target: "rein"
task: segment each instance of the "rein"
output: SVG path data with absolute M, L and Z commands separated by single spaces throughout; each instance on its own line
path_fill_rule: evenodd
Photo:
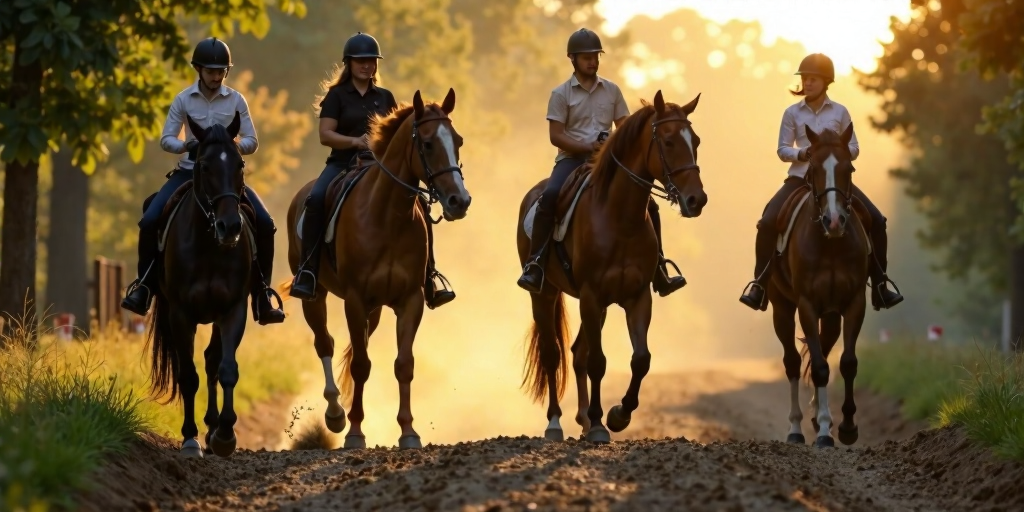
M 664 143 L 658 136 L 656 127 L 661 124 L 673 122 L 685 122 L 689 124 L 685 119 L 672 118 L 651 122 L 652 137 L 648 145 L 644 162 L 649 160 L 652 146 L 657 142 L 659 151 L 659 157 L 662 164 L 664 188 L 651 181 L 644 179 L 621 162 L 609 148 L 611 156 L 616 165 L 626 171 L 628 175 L 634 182 L 643 187 L 651 188 L 651 195 L 669 201 L 670 205 L 679 204 L 687 216 L 692 215 L 688 207 L 681 199 L 681 193 L 674 183 L 671 178 L 677 174 L 692 171 L 701 172 L 696 162 L 667 171 L 668 165 L 664 150 Z

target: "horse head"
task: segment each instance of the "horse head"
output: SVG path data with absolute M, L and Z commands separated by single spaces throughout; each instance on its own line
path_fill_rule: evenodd
M 804 126 L 806 134 L 811 145 L 808 151 L 810 155 L 807 177 L 819 209 L 820 215 L 817 219 L 823 227 L 827 238 L 838 238 L 844 236 L 847 224 L 852 213 L 852 174 L 854 170 L 849 144 L 853 134 L 852 122 L 841 135 L 831 130 L 824 130 L 819 134 L 808 126 Z
M 222 246 L 233 247 L 238 243 L 242 230 L 242 219 L 239 206 L 244 187 L 244 163 L 240 152 L 234 140 L 240 129 L 240 114 L 236 111 L 233 121 L 226 127 L 219 124 L 213 124 L 205 129 L 199 126 L 190 116 L 186 116 L 191 132 L 199 142 L 194 171 L 194 194 L 198 205 L 213 227 L 218 244 Z

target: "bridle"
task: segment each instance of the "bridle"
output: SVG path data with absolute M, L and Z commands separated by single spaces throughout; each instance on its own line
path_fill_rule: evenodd
M 827 187 L 819 193 L 815 188 L 815 183 L 813 178 L 814 174 L 812 171 L 816 166 L 813 162 L 808 165 L 808 171 L 806 175 L 806 180 L 811 189 L 815 202 L 818 206 L 819 210 L 819 216 L 812 221 L 817 222 L 821 222 L 824 217 L 826 207 L 821 205 L 820 199 L 830 192 L 835 192 L 842 196 L 844 205 L 847 211 L 851 211 L 853 198 L 852 189 L 853 184 L 851 179 L 848 187 L 845 191 L 837 187 Z
M 687 119 L 675 117 L 667 119 L 651 121 L 652 136 L 646 152 L 644 162 L 649 160 L 652 146 L 657 142 L 663 171 L 662 180 L 665 185 L 664 189 L 651 181 L 646 180 L 630 169 L 619 160 L 611 150 L 609 150 L 613 160 L 618 166 L 625 170 L 631 179 L 640 186 L 651 188 L 651 195 L 668 200 L 670 204 L 679 203 L 686 216 L 692 216 L 685 201 L 681 201 L 681 193 L 672 180 L 673 175 L 693 171 L 700 172 L 700 168 L 696 163 L 696 158 L 694 153 L 694 163 L 666 171 L 669 167 L 665 155 L 664 142 L 658 135 L 657 126 L 667 123 L 684 123 L 688 127 L 692 124 Z M 658 194 L 653 191 L 660 192 L 665 195 Z
M 203 169 L 203 159 L 198 156 L 194 167 L 193 184 L 193 193 L 196 203 L 203 215 L 208 221 L 207 232 L 213 229 L 216 221 L 215 212 L 216 204 L 223 199 L 233 199 L 236 203 L 236 207 L 240 207 L 241 198 L 239 193 L 231 192 L 225 192 L 210 198 L 203 188 L 202 195 L 205 200 L 205 207 L 198 191 L 202 183 L 200 176 Z M 236 153 L 239 157 L 242 167 L 244 168 L 245 163 L 236 147 L 232 144 Z M 196 154 L 200 156 L 203 152 L 197 149 Z M 242 187 L 244 190 L 244 182 Z
M 371 152 L 374 162 L 389 176 L 398 184 L 412 192 L 413 196 L 420 194 L 426 196 L 428 208 L 431 205 L 440 201 L 440 194 L 433 183 L 435 179 L 449 173 L 458 173 L 462 178 L 462 164 L 441 169 L 436 171 L 432 169 L 426 158 L 423 146 L 423 140 L 419 133 L 419 126 L 426 123 L 438 121 L 448 120 L 448 117 L 436 117 L 429 119 L 413 121 L 411 144 L 415 146 L 425 173 L 427 188 L 422 188 L 417 185 L 410 185 L 406 183 L 393 173 Z M 443 220 L 443 216 L 436 220 L 427 215 L 431 223 L 438 224 Z M 410 151 L 408 163 L 412 167 L 412 155 Z

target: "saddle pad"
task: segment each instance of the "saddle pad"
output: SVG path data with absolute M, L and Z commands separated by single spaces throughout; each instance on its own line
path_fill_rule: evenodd
M 554 241 L 562 242 L 566 233 L 576 206 L 584 190 L 589 186 L 590 180 L 592 175 L 588 174 L 574 196 L 573 200 L 562 219 L 557 222 L 553 236 Z M 524 230 L 527 236 L 531 238 L 536 211 L 539 205 L 539 197 L 529 209 L 524 219 L 523 224 Z

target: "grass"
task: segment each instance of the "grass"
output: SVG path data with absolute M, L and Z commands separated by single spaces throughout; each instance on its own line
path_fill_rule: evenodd
M 917 342 L 870 346 L 859 351 L 858 382 L 871 390 L 903 399 L 906 416 L 930 419 L 935 426 L 960 425 L 972 440 L 990 448 L 999 457 L 1024 462 L 1024 354 L 1005 355 L 993 349 L 979 346 L 946 346 L 939 344 Z

